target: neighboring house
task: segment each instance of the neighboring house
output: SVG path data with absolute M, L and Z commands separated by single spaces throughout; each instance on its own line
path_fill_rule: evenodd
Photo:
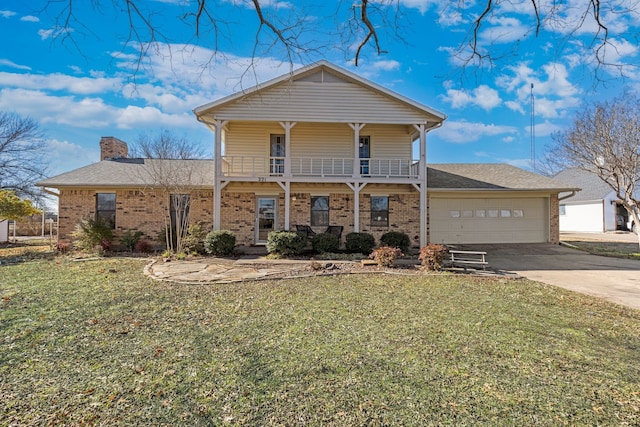
M 553 177 L 558 180 L 582 189 L 583 190 L 573 195 L 560 195 L 563 199 L 560 203 L 560 232 L 601 232 L 627 229 L 628 215 L 625 208 L 620 204 L 614 190 L 594 173 L 578 169 L 572 168 L 560 172 Z
M 8 242 L 9 230 L 9 221 L 7 220 L 0 220 L 0 243 L 4 243 Z
M 506 165 L 432 165 L 427 174 L 426 155 L 426 132 L 442 125 L 445 115 L 324 61 L 322 61 L 266 83 L 197 108 L 193 113 L 214 132 L 214 160 L 196 161 L 202 178 L 191 194 L 191 221 L 200 220 L 209 223 L 213 229 L 227 229 L 234 232 L 240 245 L 264 244 L 270 231 L 295 229 L 297 225 L 309 225 L 318 233 L 330 226 L 343 226 L 343 234 L 355 231 L 372 233 L 377 239 L 387 231 L 396 230 L 409 234 L 414 246 L 424 246 L 428 241 L 453 243 L 558 242 L 558 192 L 572 190 L 570 186 Z M 101 140 L 101 162 L 40 182 L 40 186 L 59 189 L 60 236 L 65 238 L 80 218 L 87 215 L 113 215 L 116 232 L 137 228 L 149 235 L 161 228 L 169 215 L 161 207 L 170 195 L 159 193 L 144 171 L 159 160 L 126 159 L 127 145 L 113 137 Z

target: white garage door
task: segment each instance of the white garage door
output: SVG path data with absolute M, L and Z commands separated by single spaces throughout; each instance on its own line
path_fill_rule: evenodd
M 465 199 L 445 198 L 430 198 L 430 242 L 437 243 L 461 244 L 490 243 L 528 243 L 547 242 L 549 225 L 548 212 L 548 203 L 546 198 Z

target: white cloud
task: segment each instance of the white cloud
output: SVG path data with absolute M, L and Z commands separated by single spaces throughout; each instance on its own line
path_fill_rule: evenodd
M 454 143 L 468 143 L 476 141 L 484 137 L 496 137 L 501 135 L 518 134 L 518 129 L 512 126 L 506 126 L 490 124 L 475 123 L 463 120 L 459 121 L 447 121 L 445 126 L 438 130 L 437 137 L 443 140 Z
M 45 141 L 47 154 L 49 162 L 50 175 L 53 176 L 76 168 L 79 164 L 84 165 L 93 163 L 99 160 L 100 156 L 99 151 L 98 144 L 92 144 L 89 149 L 85 146 L 67 141 L 63 141 L 56 139 L 50 139 Z
M 546 137 L 551 135 L 564 129 L 564 127 L 546 120 L 542 123 L 534 124 L 535 132 L 536 137 Z M 526 126 L 526 132 L 529 133 L 531 128 L 530 126 Z
M 35 23 L 40 22 L 40 19 L 37 17 L 32 15 L 28 15 L 20 18 L 21 21 L 27 22 L 31 22 Z
M 451 88 L 447 89 L 446 95 L 442 96 L 443 100 L 451 104 L 452 108 L 465 108 L 471 106 L 478 106 L 487 111 L 489 111 L 502 103 L 499 93 L 494 89 L 486 85 L 481 85 L 470 91 L 453 89 Z M 447 86 L 452 82 L 448 82 L 444 84 Z
M 31 67 L 25 65 L 21 65 L 17 64 L 14 62 L 7 59 L 0 59 L 0 65 L 2 66 L 6 66 L 17 69 L 24 70 L 31 70 Z
M 0 10 L 0 17 L 7 18 L 9 18 L 16 15 L 16 12 L 11 11 L 7 10 Z
M 527 37 L 531 31 L 531 27 L 517 19 L 512 17 L 501 17 L 488 18 L 484 25 L 489 24 L 480 34 L 480 39 L 485 42 L 492 43 L 509 43 L 523 39 Z
M 423 15 L 432 5 L 437 5 L 440 3 L 436 0 L 400 0 L 400 2 L 404 7 L 416 9 Z
M 42 40 L 46 40 L 50 38 L 55 38 L 59 36 L 63 33 L 69 33 L 73 32 L 73 30 L 69 28 L 59 27 L 54 27 L 56 28 L 45 29 L 41 29 L 38 31 L 38 35 L 40 36 Z
M 121 79 L 117 78 L 99 78 L 77 77 L 56 73 L 45 75 L 8 73 L 6 72 L 0 72 L 0 86 L 9 87 L 15 87 L 27 89 L 42 90 L 67 91 L 74 94 L 95 94 L 116 91 L 122 87 L 123 83 Z

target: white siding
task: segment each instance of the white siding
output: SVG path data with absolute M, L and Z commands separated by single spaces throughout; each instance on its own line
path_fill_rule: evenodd
M 297 81 L 284 83 L 259 93 L 254 94 L 217 108 L 207 113 L 220 119 L 239 120 L 283 120 L 313 122 L 332 122 L 391 123 L 405 124 L 422 123 L 426 120 L 439 121 L 439 119 L 402 102 L 355 83 L 326 81 L 322 82 Z
M 8 241 L 8 226 L 9 222 L 6 220 L 2 220 L 4 221 L 0 221 L 0 243 L 3 243 Z
M 354 158 L 354 131 L 346 124 L 299 123 L 291 129 L 291 157 L 340 158 Z M 225 156 L 269 156 L 269 140 L 270 134 L 285 134 L 284 130 L 278 123 L 270 122 L 232 122 L 225 134 Z M 375 158 L 402 159 L 410 160 L 412 155 L 412 144 L 411 137 L 408 133 L 406 125 L 370 125 L 363 128 L 360 135 L 371 135 L 371 156 Z
M 595 201 L 590 203 L 586 202 L 579 204 L 564 204 L 565 215 L 560 215 L 560 232 L 604 232 L 603 211 L 603 201 Z

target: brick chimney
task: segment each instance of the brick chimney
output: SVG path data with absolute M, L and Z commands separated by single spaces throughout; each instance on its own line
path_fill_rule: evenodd
M 114 158 L 127 157 L 128 152 L 128 148 L 127 143 L 117 138 L 108 136 L 110 137 L 102 137 L 100 141 L 100 150 L 101 154 L 100 159 L 101 161 L 105 160 L 109 160 Z

